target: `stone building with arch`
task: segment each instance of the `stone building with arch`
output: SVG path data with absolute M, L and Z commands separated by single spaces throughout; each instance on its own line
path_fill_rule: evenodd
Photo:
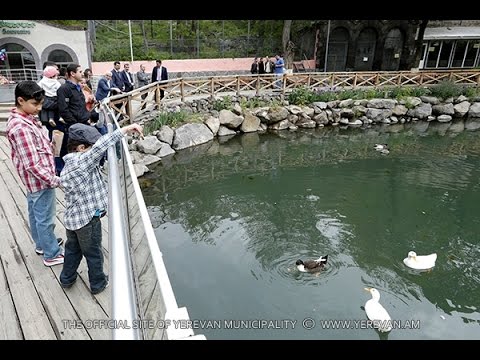
M 52 61 L 56 63 L 60 66 L 65 66 L 70 63 L 79 63 L 83 68 L 91 67 L 91 54 L 87 30 L 69 30 L 56 26 L 50 24 L 44 21 L 16 20 L 0 20 L 0 50 L 5 48 L 6 54 L 4 61 L 0 60 L 0 73 L 5 74 L 11 74 L 13 78 L 16 70 L 25 69 L 35 71 L 42 70 L 44 61 Z
M 298 40 L 301 49 L 311 49 L 311 54 L 316 47 L 316 68 L 322 71 L 389 71 L 410 70 L 414 59 L 415 41 L 419 20 L 322 20 L 315 22 L 314 28 L 302 34 Z

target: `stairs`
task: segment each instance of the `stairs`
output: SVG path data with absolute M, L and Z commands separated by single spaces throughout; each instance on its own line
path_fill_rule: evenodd
M 14 103 L 0 103 L 0 134 L 1 136 L 5 136 L 6 132 L 6 126 L 8 118 L 11 108 L 15 106 Z

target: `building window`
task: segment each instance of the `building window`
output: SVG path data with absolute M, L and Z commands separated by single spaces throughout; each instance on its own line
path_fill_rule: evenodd
M 67 65 L 73 63 L 73 60 L 71 56 L 66 51 L 57 49 L 58 50 L 53 50 L 48 56 L 48 60 L 51 61 L 55 62 L 59 67 L 67 67 Z
M 438 68 L 446 68 L 450 67 L 450 61 L 452 53 L 453 45 L 454 41 L 450 40 L 449 41 L 445 40 L 441 42 L 441 47 L 439 57 L 437 65 Z
M 35 62 L 33 56 L 26 48 L 21 45 L 14 43 L 7 43 L 1 47 L 6 49 L 6 59 L 0 65 L 0 69 L 11 69 L 9 70 L 18 69 L 35 69 L 36 67 Z
M 479 45 L 479 41 L 477 40 L 470 40 L 468 43 L 464 62 L 463 67 L 474 67 L 477 61 L 478 55 Z
M 479 62 L 480 40 L 431 40 L 424 44 L 427 50 L 424 57 L 425 68 L 470 68 L 479 66 Z

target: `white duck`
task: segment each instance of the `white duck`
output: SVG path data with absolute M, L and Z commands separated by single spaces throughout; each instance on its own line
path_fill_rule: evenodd
M 379 151 L 384 150 L 388 150 L 388 145 L 386 144 L 375 144 L 374 147 L 375 150 Z
M 433 253 L 429 255 L 417 256 L 417 254 L 413 251 L 408 252 L 408 257 L 403 260 L 404 264 L 409 267 L 413 269 L 420 270 L 427 270 L 434 267 L 437 258 L 437 254 Z
M 392 330 L 392 321 L 390 316 L 384 307 L 379 303 L 380 295 L 379 291 L 374 288 L 365 288 L 365 290 L 371 293 L 372 299 L 368 300 L 365 304 L 365 309 L 367 317 L 373 322 L 373 326 L 382 332 L 387 332 Z

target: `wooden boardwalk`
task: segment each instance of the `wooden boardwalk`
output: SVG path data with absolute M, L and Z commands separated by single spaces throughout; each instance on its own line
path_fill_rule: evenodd
M 4 136 L 0 136 L 0 312 L 0 339 L 112 339 L 112 330 L 100 325 L 102 320 L 108 321 L 110 312 L 110 293 L 109 289 L 97 295 L 92 295 L 89 290 L 86 261 L 83 259 L 78 270 L 79 277 L 74 285 L 68 289 L 63 289 L 58 281 L 63 266 L 44 267 L 41 256 L 35 254 L 35 246 L 29 230 L 26 190 L 18 176 L 10 158 L 10 147 L 8 141 Z M 56 189 L 56 236 L 66 239 L 65 230 L 63 226 L 64 194 L 62 190 Z M 108 223 L 105 216 L 102 221 L 103 237 L 103 246 L 105 257 L 105 271 L 108 275 Z

